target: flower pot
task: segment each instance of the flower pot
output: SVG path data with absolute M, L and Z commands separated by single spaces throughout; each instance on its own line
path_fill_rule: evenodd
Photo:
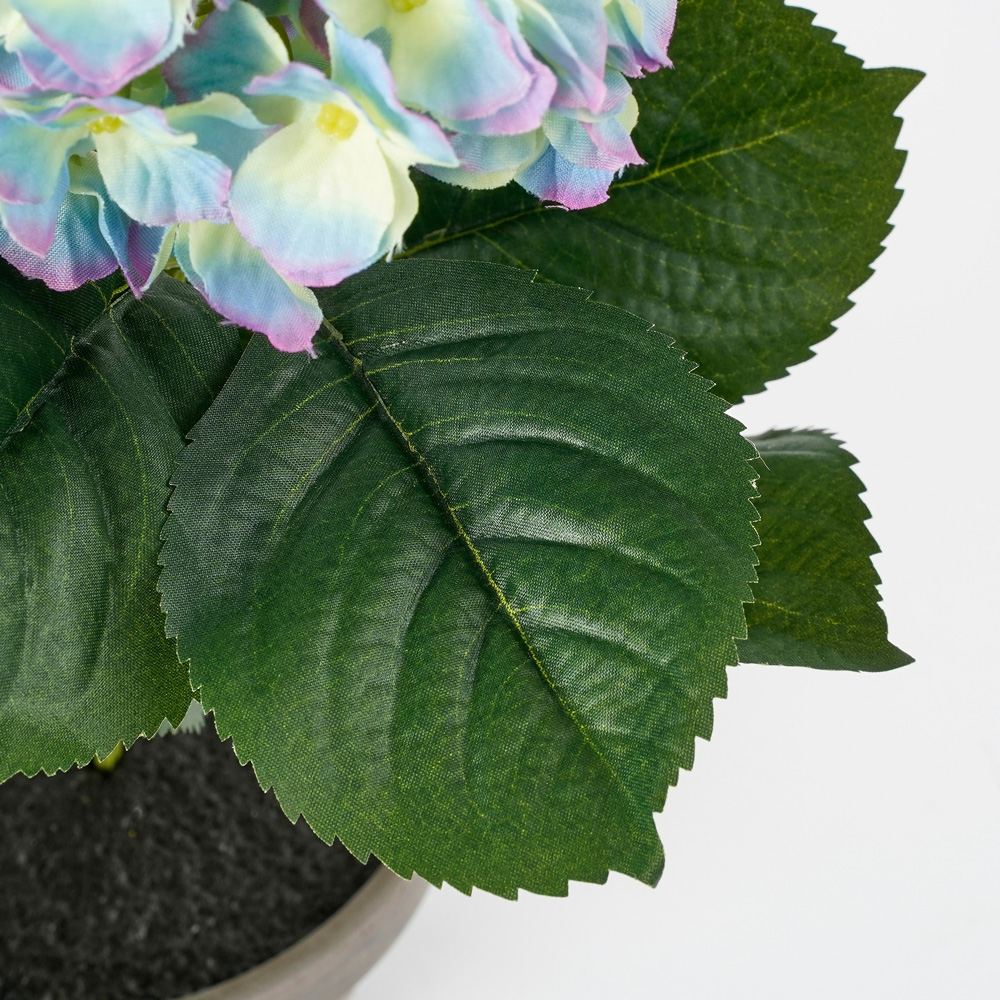
M 90 1000 L 97 998 L 271 998 L 283 1000 L 342 997 L 392 942 L 414 910 L 427 883 L 400 879 L 382 866 L 367 869 L 340 845 L 327 846 L 301 823 L 291 825 L 272 794 L 263 794 L 251 769 L 242 767 L 209 726 L 204 732 L 140 742 L 110 775 L 91 768 L 73 769 L 50 778 L 14 777 L 0 789 L 0 997 Z
M 187 1000 L 338 1000 L 348 995 L 351 989 L 393 943 L 413 914 L 428 885 L 417 877 L 405 881 L 383 867 L 363 885 L 352 898 L 324 923 L 294 945 L 268 961 L 234 978 L 188 996 Z

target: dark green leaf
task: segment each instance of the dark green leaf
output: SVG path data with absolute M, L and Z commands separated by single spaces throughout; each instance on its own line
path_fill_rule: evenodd
M 688 0 L 681 6 L 671 54 L 677 69 L 658 73 L 635 84 L 641 112 L 635 142 L 649 165 L 632 169 L 613 187 L 610 202 L 591 210 L 571 213 L 541 205 L 514 186 L 495 192 L 467 192 L 425 178 L 421 185 L 421 211 L 408 236 L 410 254 L 489 260 L 539 269 L 546 279 L 596 290 L 597 297 L 635 312 L 675 337 L 726 399 L 735 402 L 812 355 L 809 347 L 832 333 L 831 322 L 850 307 L 846 296 L 868 277 L 900 193 L 894 189 L 904 158 L 894 147 L 899 125 L 892 112 L 922 76 L 912 70 L 867 70 L 832 41 L 832 32 L 811 26 L 812 13 L 771 0 Z
M 753 571 L 750 449 L 723 406 L 668 339 L 634 317 L 558 286 L 534 284 L 524 271 L 485 265 L 411 261 L 370 269 L 322 298 L 342 338 L 320 343 L 318 360 L 279 354 L 261 339 L 251 344 L 179 461 L 161 558 L 168 626 L 217 725 L 293 818 L 301 812 L 324 839 L 340 838 L 359 857 L 373 852 L 397 872 L 513 896 L 517 888 L 564 893 L 568 879 L 601 881 L 611 867 L 653 883 L 663 863 L 653 819 L 679 769 L 692 764 L 694 737 L 710 735 L 713 697 L 723 695 Z
M 60 295 L 49 290 L 41 282 L 25 279 L 5 262 L 0 261 L 0 406 L 0 442 L 24 427 L 34 409 L 39 405 L 68 353 L 73 337 L 78 335 L 107 307 L 109 291 L 106 286 L 89 283 L 76 291 Z
M 754 439 L 764 464 L 759 485 L 761 496 L 756 504 L 760 512 L 759 582 L 753 585 L 755 603 L 747 606 L 748 638 L 737 644 L 742 662 L 807 666 L 826 669 L 887 670 L 912 662 L 912 658 L 888 642 L 886 621 L 876 587 L 880 581 L 870 560 L 879 549 L 864 523 L 870 514 L 858 495 L 865 487 L 850 468 L 857 460 L 833 438 L 821 431 L 773 431 Z
M 157 556 L 172 463 L 183 444 L 183 433 L 198 418 L 237 358 L 238 333 L 223 328 L 193 291 L 166 278 L 139 303 L 128 297 L 104 312 L 105 292 L 94 286 L 68 296 L 57 296 L 6 271 L 0 290 L 0 377 L 6 404 L 0 458 L 0 781 L 16 772 L 56 771 L 110 752 L 120 740 L 130 746 L 139 735 L 154 733 L 164 717 L 178 723 L 192 698 L 188 680 L 165 633 L 156 590 Z

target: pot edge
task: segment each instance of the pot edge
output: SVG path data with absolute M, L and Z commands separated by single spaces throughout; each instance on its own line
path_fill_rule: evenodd
M 414 913 L 429 885 L 417 876 L 407 881 L 383 866 L 332 916 L 286 950 L 237 976 L 175 1000 L 340 1000 L 374 965 L 395 940 Z

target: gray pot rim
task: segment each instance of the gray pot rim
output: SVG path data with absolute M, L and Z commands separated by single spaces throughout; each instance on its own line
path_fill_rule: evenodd
M 318 927 L 289 948 L 261 964 L 231 979 L 186 996 L 183 1000 L 337 1000 L 345 995 L 377 961 L 393 942 L 414 913 L 427 888 L 427 883 L 416 876 L 407 881 L 383 866 L 334 914 Z

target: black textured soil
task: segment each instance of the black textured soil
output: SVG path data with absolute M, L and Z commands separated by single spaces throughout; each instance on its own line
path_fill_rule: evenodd
M 181 734 L 139 742 L 109 776 L 91 767 L 29 780 L 19 775 L 0 786 L 0 1000 L 170 1000 L 234 976 L 285 949 L 337 910 L 375 869 L 361 865 L 339 845 L 325 846 L 302 821 L 292 826 L 271 794 L 263 795 L 250 768 L 239 765 L 229 743 L 221 744 L 210 721 L 201 735 Z

